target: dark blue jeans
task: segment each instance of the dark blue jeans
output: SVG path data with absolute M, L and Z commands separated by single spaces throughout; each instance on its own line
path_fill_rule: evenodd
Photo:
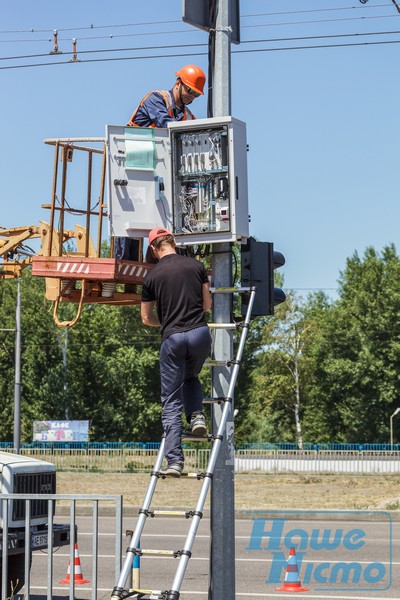
M 161 344 L 160 358 L 162 422 L 166 437 L 165 456 L 168 464 L 184 461 L 181 440 L 183 427 L 181 414 L 183 408 L 187 418 L 194 412 L 202 410 L 203 393 L 198 376 L 205 360 L 210 353 L 211 347 L 211 338 L 208 326 L 203 326 L 189 331 L 171 335 Z

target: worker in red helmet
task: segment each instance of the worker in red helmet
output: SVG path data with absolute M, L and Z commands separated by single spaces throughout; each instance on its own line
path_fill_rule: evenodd
M 205 360 L 211 349 L 211 337 L 204 313 L 210 310 L 212 304 L 207 273 L 201 262 L 189 257 L 177 254 L 173 235 L 163 227 L 152 229 L 149 235 L 149 245 L 158 263 L 147 273 L 142 284 L 141 315 L 143 323 L 148 326 L 161 328 L 162 341 L 160 352 L 160 359 L 162 422 L 165 435 L 165 458 L 168 464 L 160 471 L 163 475 L 180 478 L 184 465 L 184 456 L 181 443 L 183 427 L 181 412 L 183 408 L 189 425 L 189 433 L 195 437 L 205 437 L 207 431 L 205 417 L 202 411 L 203 396 L 202 387 L 198 377 Z
M 127 125 L 141 127 L 157 127 L 166 128 L 168 123 L 172 121 L 184 121 L 196 118 L 187 106 L 197 97 L 204 94 L 204 88 L 206 77 L 202 69 L 195 65 L 190 64 L 183 67 L 174 74 L 178 76 L 172 89 L 168 91 L 164 90 L 154 90 L 148 93 L 141 101 L 139 105 L 134 111 Z

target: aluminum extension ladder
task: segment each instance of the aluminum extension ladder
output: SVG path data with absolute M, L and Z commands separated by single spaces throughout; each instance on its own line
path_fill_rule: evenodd
M 242 328 L 235 360 L 229 361 L 207 361 L 209 366 L 221 365 L 233 366 L 227 396 L 223 398 L 205 399 L 205 403 L 223 403 L 224 405 L 218 429 L 217 434 L 202 437 L 186 436 L 192 441 L 212 440 L 212 448 L 206 472 L 190 474 L 197 479 L 204 479 L 196 506 L 193 511 L 172 511 L 150 510 L 151 503 L 158 480 L 162 476 L 160 472 L 164 456 L 165 438 L 162 439 L 153 470 L 150 476 L 150 482 L 139 515 L 137 523 L 126 552 L 126 557 L 117 583 L 112 592 L 111 600 L 123 600 L 130 598 L 137 600 L 179 600 L 181 588 L 203 512 L 204 507 L 212 479 L 225 430 L 233 399 L 233 394 L 237 379 L 242 356 L 249 327 L 256 289 L 255 287 L 239 288 L 213 288 L 209 290 L 214 294 L 219 293 L 249 293 L 249 299 L 244 322 L 228 324 L 214 324 L 210 327 L 229 329 Z M 169 556 L 175 558 L 180 557 L 178 567 L 170 590 L 124 589 L 130 574 L 134 557 L 145 556 Z M 191 518 L 191 524 L 182 550 L 148 550 L 140 548 L 140 539 L 148 516 L 153 517 L 162 515 Z

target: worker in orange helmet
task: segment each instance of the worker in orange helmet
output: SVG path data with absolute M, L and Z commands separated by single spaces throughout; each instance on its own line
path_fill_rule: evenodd
M 141 101 L 139 105 L 134 111 L 127 125 L 141 127 L 159 127 L 166 128 L 168 123 L 172 121 L 182 121 L 196 118 L 187 106 L 197 97 L 204 94 L 204 88 L 206 77 L 202 69 L 195 65 L 190 64 L 183 67 L 174 74 L 178 77 L 173 87 L 170 91 L 162 90 L 154 90 L 148 93 Z
M 127 126 L 138 127 L 155 127 L 166 128 L 168 123 L 172 121 L 184 121 L 196 118 L 187 106 L 197 97 L 204 94 L 204 88 L 206 77 L 202 69 L 198 66 L 189 64 L 183 67 L 174 74 L 178 77 L 171 91 L 161 90 L 153 90 L 144 97 L 133 113 Z M 131 260 L 139 260 L 139 242 L 136 238 L 124 237 L 115 237 L 114 246 L 114 257 L 118 259 Z M 125 289 L 130 290 L 126 285 Z

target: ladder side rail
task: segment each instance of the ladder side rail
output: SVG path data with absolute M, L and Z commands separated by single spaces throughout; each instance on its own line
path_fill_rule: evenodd
M 191 556 L 191 552 L 201 518 L 202 513 L 210 486 L 226 425 L 231 408 L 231 402 L 234 389 L 239 368 L 239 362 L 243 353 L 245 343 L 250 322 L 252 308 L 254 303 L 256 289 L 252 287 L 248 306 L 237 352 L 237 359 L 232 371 L 232 375 L 228 391 L 228 399 L 225 403 L 220 422 L 216 438 L 214 441 L 207 469 L 196 507 L 186 539 L 185 543 L 179 563 L 171 589 L 168 593 L 167 600 L 174 600 L 179 598 L 179 593 L 188 563 Z
M 118 600 L 121 598 L 120 593 L 123 589 L 129 576 L 135 554 L 135 549 L 139 546 L 141 535 L 142 534 L 147 517 L 147 511 L 149 510 L 154 493 L 158 480 L 158 475 L 163 461 L 165 448 L 165 436 L 163 436 L 157 456 L 153 471 L 150 478 L 150 481 L 137 522 L 135 529 L 132 536 L 126 553 L 126 557 L 117 583 L 112 594 L 112 598 L 117 598 Z
M 255 297 L 256 289 L 252 287 L 243 327 L 241 334 L 235 362 L 233 368 L 227 395 L 228 401 L 226 401 L 222 412 L 220 424 L 217 433 L 216 439 L 214 442 L 208 465 L 208 471 L 213 473 L 214 471 L 220 444 L 224 434 L 227 420 L 231 409 L 231 404 L 239 370 L 241 357 L 242 357 L 249 327 L 252 309 Z

